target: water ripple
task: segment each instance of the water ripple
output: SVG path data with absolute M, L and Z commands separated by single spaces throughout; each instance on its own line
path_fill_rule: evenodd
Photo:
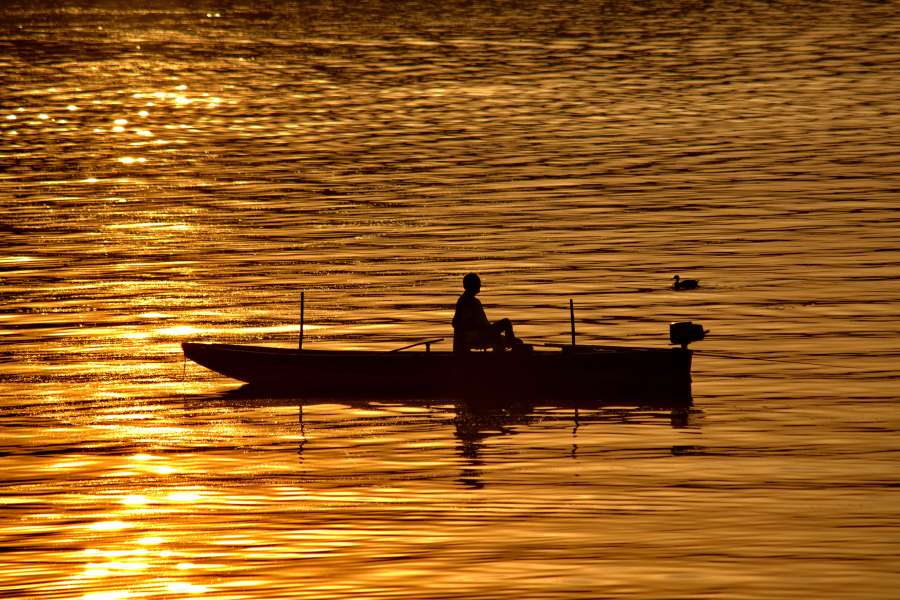
M 77 6 L 11 1 L 0 25 L 0 191 L 6 210 L 0 217 L 0 403 L 2 487 L 0 594 L 12 597 L 420 598 L 883 597 L 900 584 L 891 558 L 896 532 L 898 269 L 898 23 L 892 2 L 665 3 L 657 2 L 312 2 L 206 8 L 176 2 L 144 9 L 113 1 Z M 539 405 L 484 412 L 451 403 L 340 402 L 234 397 L 234 384 L 182 361 L 179 343 L 187 338 L 295 345 L 300 291 L 306 291 L 306 342 L 324 348 L 394 348 L 424 336 L 450 338 L 449 320 L 463 273 L 481 272 L 488 313 L 515 319 L 518 333 L 536 344 L 568 340 L 568 300 L 575 299 L 579 341 L 665 346 L 668 321 L 697 319 L 712 330 L 695 355 L 694 408 L 685 412 L 633 407 L 585 409 Z M 675 273 L 702 280 L 691 293 L 671 290 Z

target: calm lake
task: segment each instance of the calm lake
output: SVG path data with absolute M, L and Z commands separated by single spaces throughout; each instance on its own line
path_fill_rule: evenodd
M 0 499 L 0 597 L 109 600 L 140 598 L 274 599 L 597 599 L 883 599 L 900 591 L 900 122 L 900 5 L 896 2 L 463 1 L 163 2 L 8 0 L 0 7 Z M 694 320 L 711 331 L 694 349 L 693 404 L 687 411 L 602 404 L 576 411 L 550 402 L 483 410 L 461 402 L 238 397 L 239 384 L 183 360 L 181 341 L 216 341 L 289 347 L 297 345 L 300 293 L 305 292 L 305 348 L 390 350 L 425 338 L 446 338 L 435 349 L 450 349 L 452 308 L 466 272 L 480 273 L 489 318 L 511 317 L 519 335 L 534 345 L 568 342 L 571 298 L 581 343 L 667 347 L 668 322 Z M 674 274 L 701 280 L 699 290 L 672 291 Z

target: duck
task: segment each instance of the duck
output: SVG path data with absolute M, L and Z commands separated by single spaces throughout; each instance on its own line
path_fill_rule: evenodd
M 695 289 L 699 287 L 699 280 L 693 279 L 681 279 L 679 275 L 674 275 L 673 280 L 674 278 L 673 290 L 688 290 Z

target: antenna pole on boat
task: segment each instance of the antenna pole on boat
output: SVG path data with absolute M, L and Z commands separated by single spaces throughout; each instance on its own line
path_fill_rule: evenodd
M 304 328 L 304 317 L 305 293 L 301 290 L 300 315 L 300 326 L 299 341 L 298 350 L 302 351 L 303 346 Z
M 571 340 L 571 344 L 574 350 L 576 343 L 575 321 L 574 314 L 574 306 L 573 299 L 569 299 L 570 318 Z

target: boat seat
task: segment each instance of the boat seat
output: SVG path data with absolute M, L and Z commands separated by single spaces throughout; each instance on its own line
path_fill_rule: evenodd
M 456 353 L 463 353 L 471 351 L 487 351 L 493 349 L 493 344 L 488 340 L 479 336 L 454 333 L 453 344 L 453 351 Z

